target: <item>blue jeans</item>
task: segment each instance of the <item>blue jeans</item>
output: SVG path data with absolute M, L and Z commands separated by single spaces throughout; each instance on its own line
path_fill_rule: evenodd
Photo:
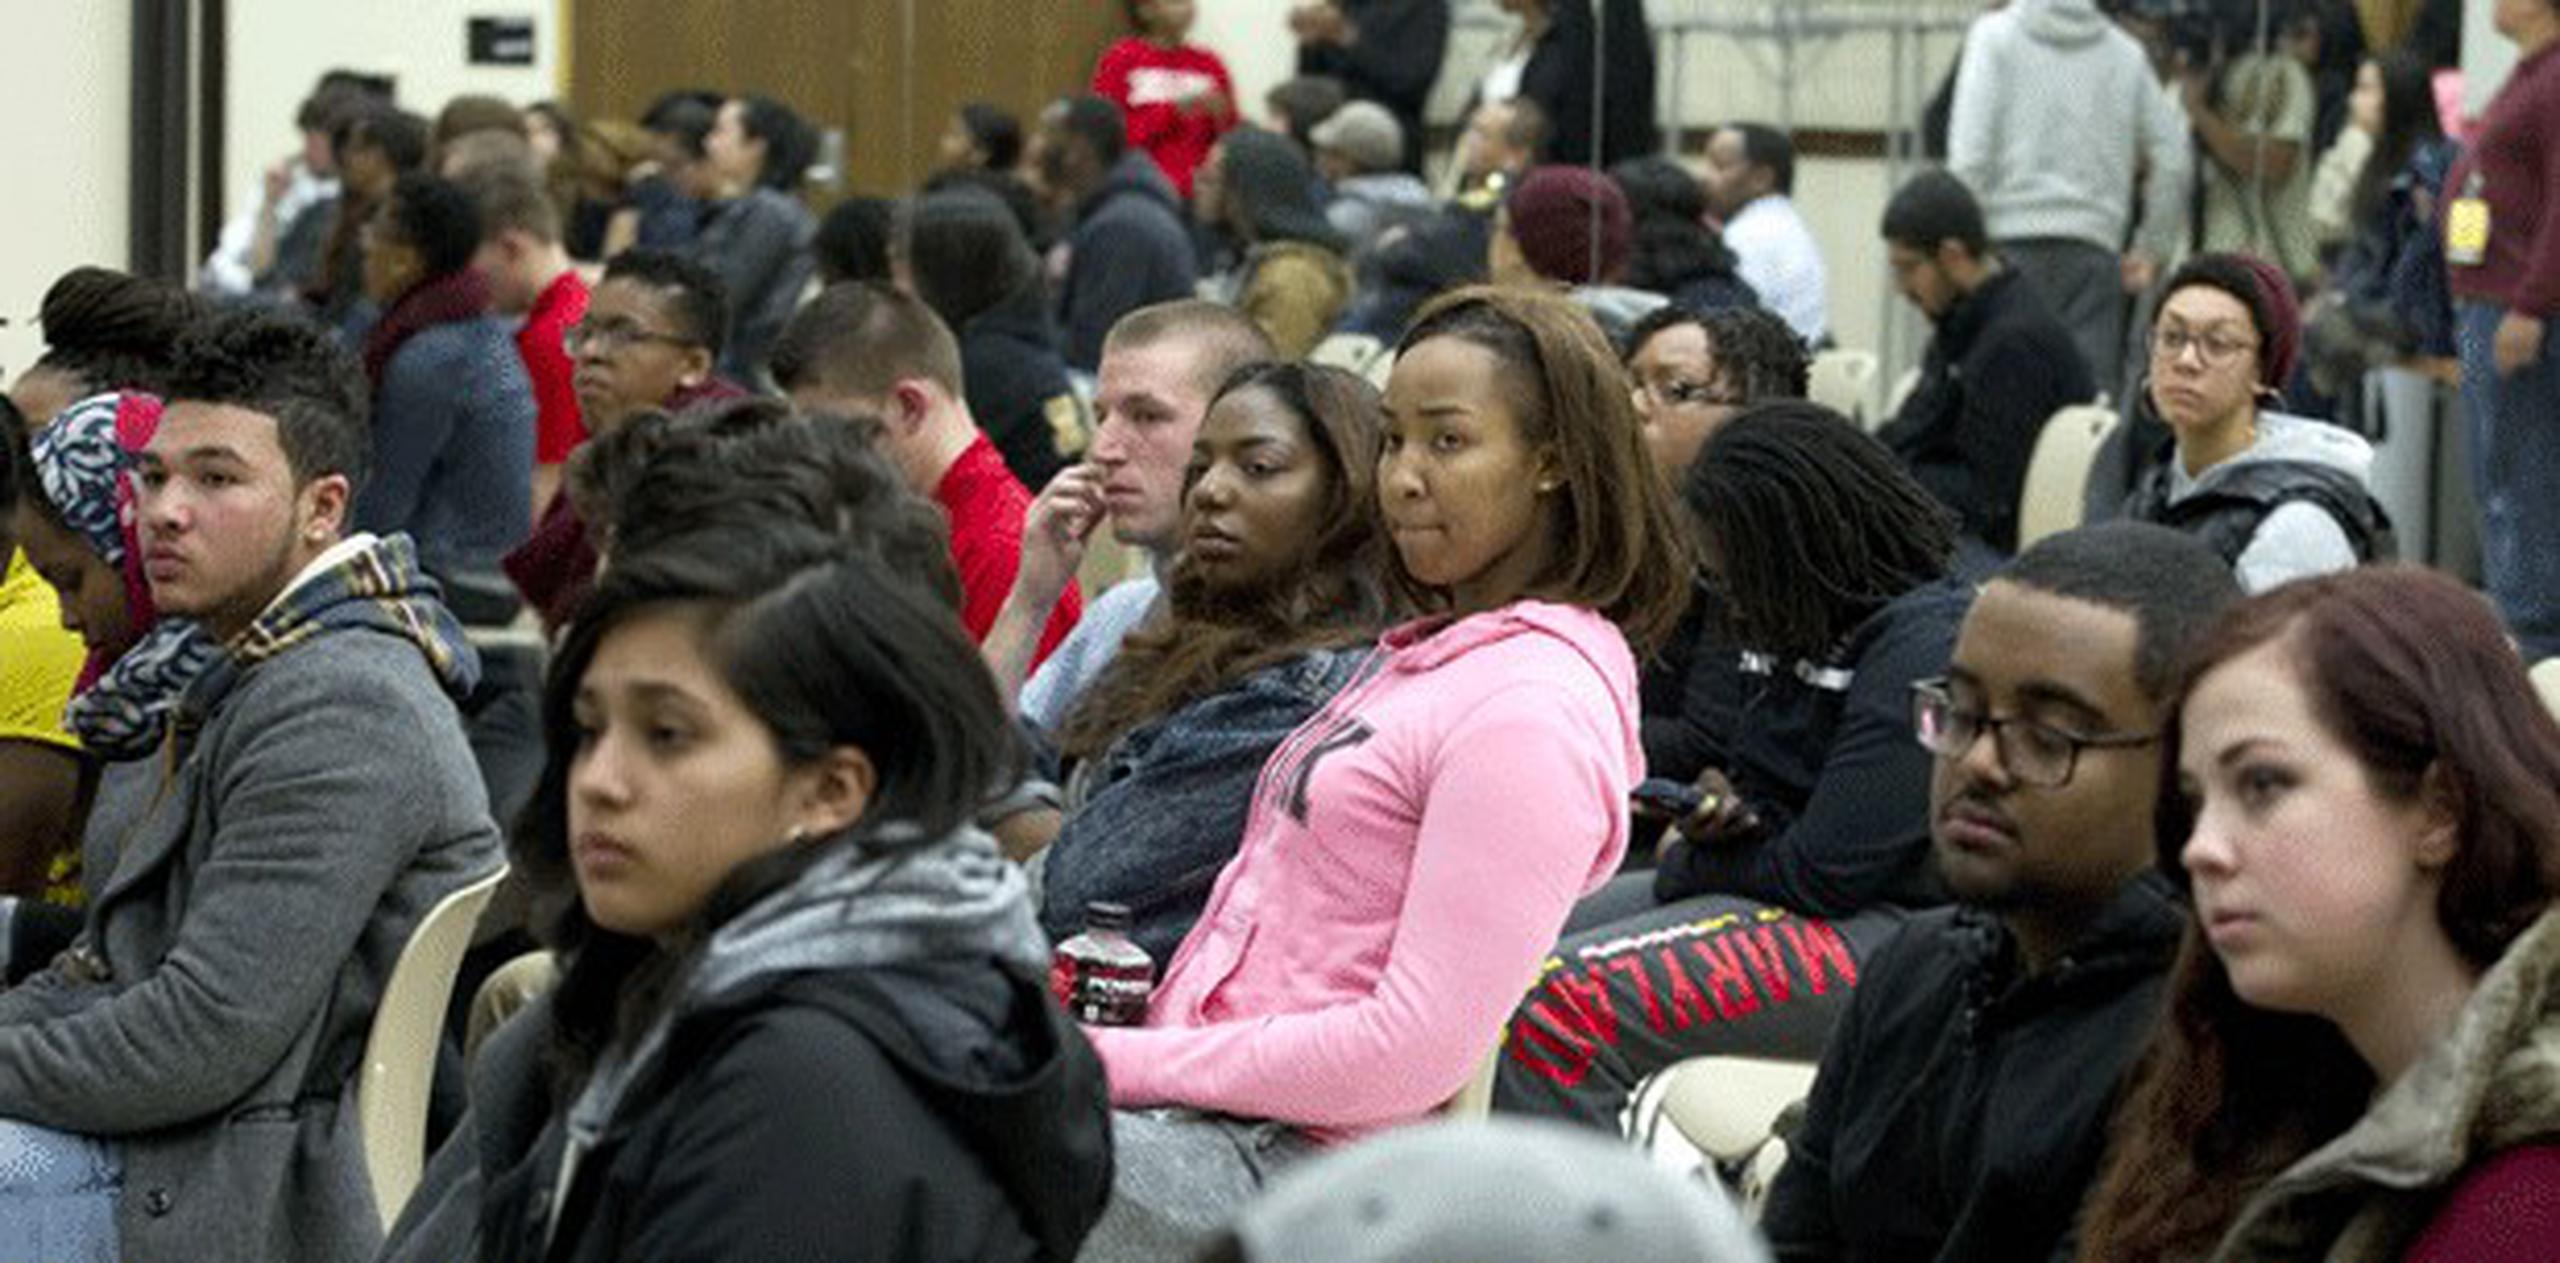
M 112 1142 L 0 1118 L 0 1258 L 69 1263 L 113 1263 L 117 1253 L 116 1206 L 122 1182 L 121 1160 Z
M 2540 356 L 2513 377 L 2501 377 L 2494 364 L 2492 344 L 2505 310 L 2488 304 L 2465 302 L 2457 310 L 2457 335 L 2463 372 L 2462 394 L 2471 427 L 2473 480 L 2480 513 L 2483 583 L 2529 662 L 2560 655 L 2560 334 L 2546 333 Z

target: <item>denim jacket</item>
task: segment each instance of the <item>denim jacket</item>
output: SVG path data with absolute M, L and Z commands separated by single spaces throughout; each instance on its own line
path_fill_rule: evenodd
M 1237 852 L 1257 779 L 1274 748 L 1365 670 L 1374 656 L 1368 645 L 1315 651 L 1271 666 L 1125 734 L 1101 755 L 1078 766 L 1067 784 L 1068 816 L 1045 857 L 1043 927 L 1055 942 L 1079 932 L 1089 902 L 1125 903 L 1132 912 L 1132 937 L 1161 966 L 1170 959 L 1200 914 L 1218 874 Z

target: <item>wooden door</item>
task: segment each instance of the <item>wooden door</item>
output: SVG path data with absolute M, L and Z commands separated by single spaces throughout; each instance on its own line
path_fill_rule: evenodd
M 1012 109 L 1029 126 L 1046 102 L 1086 87 L 1096 55 L 1121 29 L 1121 6 L 1108 0 L 611 0 L 574 0 L 568 25 L 570 97 L 588 117 L 636 117 L 657 95 L 676 86 L 765 93 L 790 104 L 823 130 L 840 131 L 845 140 L 845 184 L 822 194 L 901 195 L 912 191 L 933 168 L 935 143 L 958 105 L 981 99 Z

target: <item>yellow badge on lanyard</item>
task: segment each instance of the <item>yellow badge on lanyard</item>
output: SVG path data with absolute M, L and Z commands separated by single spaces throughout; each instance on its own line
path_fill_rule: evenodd
M 2492 224 L 2490 207 L 2482 195 L 2484 181 L 2476 171 L 2466 183 L 2461 196 L 2448 206 L 2446 222 L 2446 262 L 2454 266 L 2472 267 L 2484 263 L 2491 238 Z

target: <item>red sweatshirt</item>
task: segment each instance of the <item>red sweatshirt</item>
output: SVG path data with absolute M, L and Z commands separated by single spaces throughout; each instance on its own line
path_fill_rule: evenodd
M 1182 197 L 1190 198 L 1194 172 L 1223 133 L 1238 122 L 1232 79 L 1220 57 L 1193 44 L 1167 48 L 1140 37 L 1127 37 L 1108 48 L 1097 63 L 1091 90 L 1123 108 L 1130 143 L 1151 155 Z M 1184 100 L 1214 90 L 1221 97 L 1214 110 L 1205 112 L 1183 105 Z
M 2449 288 L 2456 298 L 2489 303 L 2541 319 L 2560 315 L 2560 45 L 2551 45 L 2520 61 L 2490 107 L 2472 143 L 2452 172 L 2444 191 L 2447 200 L 2463 196 L 2477 173 L 2490 209 L 2491 230 L 2487 251 L 2479 266 L 2449 266 Z

